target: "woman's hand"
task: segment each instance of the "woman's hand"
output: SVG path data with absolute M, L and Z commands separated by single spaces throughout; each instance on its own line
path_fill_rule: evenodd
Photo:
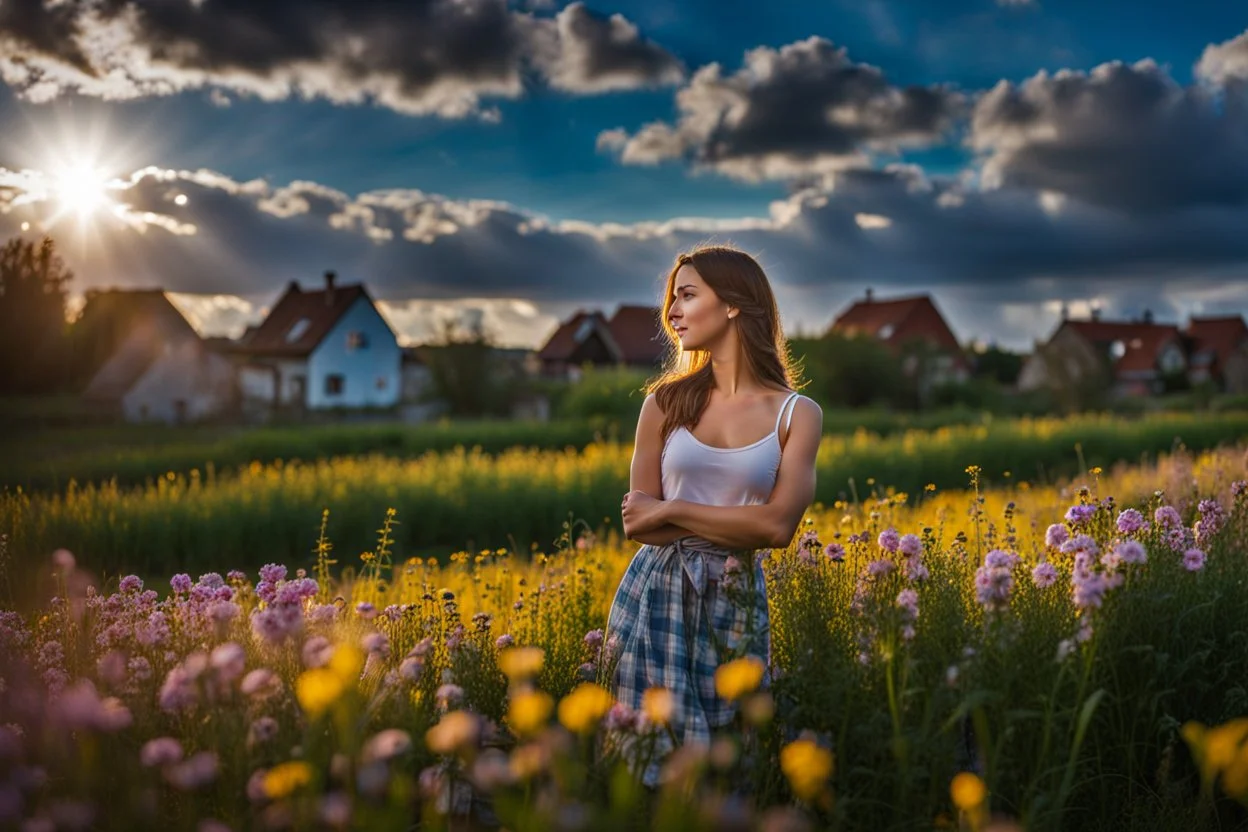
M 666 523 L 664 513 L 667 501 L 659 500 L 642 491 L 634 490 L 625 494 L 622 503 L 622 514 L 626 536 L 650 532 Z

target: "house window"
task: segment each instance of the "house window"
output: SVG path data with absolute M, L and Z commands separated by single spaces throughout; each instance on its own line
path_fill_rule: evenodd
M 345 379 L 343 375 L 339 374 L 330 374 L 325 377 L 325 391 L 326 395 L 333 396 L 342 395 L 345 385 Z
M 360 331 L 351 331 L 347 333 L 347 350 L 351 351 L 368 348 L 369 344 L 367 333 Z
M 878 331 L 878 337 L 882 340 L 887 340 L 892 337 L 895 331 L 894 325 L 890 323 L 891 324 L 884 324 Z
M 306 318 L 300 318 L 291 328 L 288 332 L 286 337 L 287 343 L 293 343 L 299 340 L 306 332 L 310 325 L 310 319 Z
M 375 386 L 378 391 L 384 391 L 387 387 L 387 380 L 384 376 L 382 377 L 377 377 Z

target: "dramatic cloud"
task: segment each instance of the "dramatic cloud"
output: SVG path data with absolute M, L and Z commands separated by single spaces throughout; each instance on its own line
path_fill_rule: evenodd
M 870 152 L 894 152 L 903 146 L 934 144 L 946 134 L 962 107 L 962 96 L 946 87 L 896 87 L 889 84 L 878 68 L 851 61 L 844 50 L 817 36 L 777 49 L 762 47 L 746 52 L 743 68 L 726 78 L 718 64 L 703 66 L 675 96 L 680 115 L 676 125 L 655 121 L 631 135 L 619 128 L 599 135 L 599 148 L 617 151 L 623 163 L 651 164 L 670 159 L 687 159 L 698 169 L 711 169 L 742 180 L 785 179 L 867 165 Z
M 414 190 L 384 190 L 351 195 L 308 181 L 274 187 L 261 180 L 237 182 L 214 172 L 143 169 L 122 181 L 112 193 L 118 207 L 94 218 L 94 233 L 86 244 L 42 192 L 38 173 L 0 171 L 0 237 L 46 229 L 57 238 L 77 275 L 73 291 L 111 285 L 154 286 L 200 299 L 183 301 L 206 331 L 235 331 L 292 280 L 314 285 L 325 269 L 336 269 L 344 281 L 364 280 L 400 333 L 413 340 L 427 338 L 447 316 L 480 316 L 513 343 L 536 344 L 549 333 L 550 323 L 579 306 L 611 309 L 619 302 L 655 302 L 675 252 L 708 241 L 730 242 L 758 254 L 776 287 L 789 328 L 823 329 L 843 305 L 872 285 L 880 298 L 901 291 L 932 292 L 964 340 L 975 337 L 1023 347 L 1048 333 L 1061 301 L 1097 303 L 1109 314 L 1172 313 L 1248 307 L 1248 282 L 1234 280 L 1248 261 L 1247 209 L 1233 205 L 1179 207 L 1167 213 L 1137 215 L 1010 185 L 982 191 L 971 177 L 931 178 L 912 165 L 885 169 L 842 171 L 773 204 L 768 215 L 730 220 L 687 218 L 658 223 L 608 224 L 552 220 L 503 202 L 452 200 Z
M 590 10 L 583 3 L 575 2 L 561 11 L 556 18 L 555 39 L 538 59 L 553 87 L 571 92 L 594 93 L 680 83 L 685 73 L 683 64 L 663 48 L 641 37 L 636 26 L 620 15 L 602 16 Z
M 1235 81 L 1248 81 L 1248 30 L 1242 34 L 1226 42 L 1207 46 L 1196 68 L 1196 74 L 1200 77 L 1218 84 L 1224 84 Z
M 618 15 L 604 19 L 577 3 L 552 19 L 509 8 L 504 0 L 417 0 L 399 5 L 388 0 L 217 0 L 103 0 L 50 4 L 37 0 L 8 0 L 0 5 L 0 77 L 29 100 L 46 101 L 70 90 L 110 100 L 170 94 L 189 89 L 212 88 L 219 102 L 222 89 L 273 100 L 294 96 L 317 97 L 346 105 L 370 101 L 403 113 L 496 117 L 494 110 L 482 109 L 482 98 L 514 98 L 523 94 L 525 71 L 534 66 L 559 88 L 574 92 L 596 92 L 678 82 L 683 75 L 678 61 L 660 47 L 642 38 L 634 26 Z
M 1248 198 L 1248 97 L 1237 94 L 1222 95 L 1200 86 L 1180 86 L 1151 60 L 1133 64 L 1107 63 L 1087 73 L 1065 70 L 1052 75 L 1041 72 L 1019 85 L 1003 81 L 979 99 L 973 113 L 969 144 L 984 155 L 983 177 L 987 186 L 1008 185 L 1051 192 L 1130 213 L 1153 213 L 1207 206 L 1242 205 Z M 1232 64 L 1226 52 L 1220 65 L 1224 70 Z

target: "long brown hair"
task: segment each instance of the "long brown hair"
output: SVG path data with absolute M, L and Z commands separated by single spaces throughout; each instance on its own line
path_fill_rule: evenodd
M 759 263 L 747 253 L 728 246 L 703 246 L 678 255 L 667 277 L 662 304 L 661 325 L 668 338 L 670 347 L 662 374 L 647 384 L 645 392 L 654 394 L 664 417 L 661 435 L 663 441 L 678 425 L 691 429 L 696 425 L 709 401 L 714 379 L 709 351 L 704 350 L 685 351 L 669 319 L 677 272 L 685 264 L 692 266 L 720 300 L 740 310 L 735 319 L 745 366 L 754 379 L 762 383 L 797 389 L 800 371 L 791 358 L 782 330 L 778 307 L 768 279 Z

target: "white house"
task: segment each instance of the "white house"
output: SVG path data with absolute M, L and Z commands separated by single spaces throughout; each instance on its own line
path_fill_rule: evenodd
M 239 361 L 239 384 L 244 406 L 283 407 L 301 409 L 388 407 L 398 403 L 402 390 L 401 363 L 403 353 L 394 334 L 362 284 L 336 285 L 334 272 L 326 272 L 323 289 L 303 290 L 293 280 L 265 320 L 242 337 L 234 349 Z
M 180 424 L 216 417 L 228 412 L 236 398 L 232 363 L 203 340 L 161 290 L 111 290 L 91 294 L 79 325 L 95 334 L 92 339 L 102 361 L 81 395 L 92 405 L 109 409 L 130 422 L 160 422 Z

